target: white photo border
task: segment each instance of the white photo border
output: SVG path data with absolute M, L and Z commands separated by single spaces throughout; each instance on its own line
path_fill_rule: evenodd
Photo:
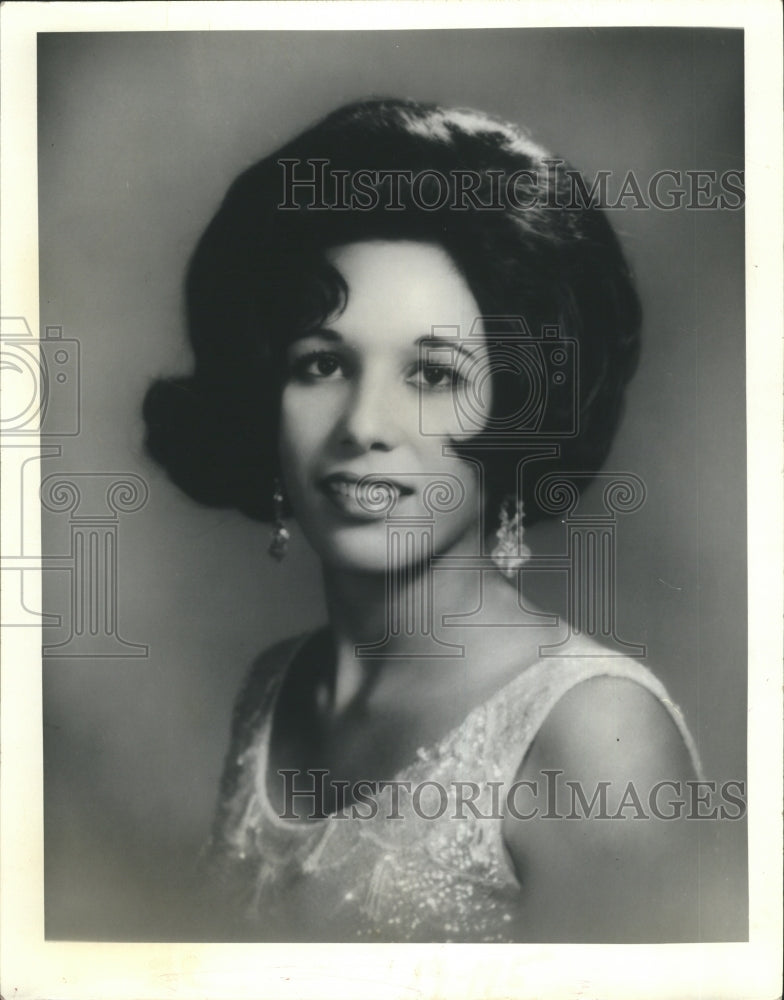
M 4 997 L 86 1000 L 176 996 L 182 998 L 399 998 L 602 997 L 773 997 L 780 990 L 781 892 L 781 841 L 782 487 L 781 403 L 782 145 L 780 98 L 782 90 L 781 6 L 773 0 L 664 2 L 521 3 L 363 2 L 284 3 L 13 3 L 2 8 L 2 314 L 26 317 L 32 330 L 38 330 L 36 32 L 41 31 L 156 31 L 298 29 L 320 30 L 602 26 L 733 27 L 745 30 L 746 116 L 746 221 L 749 640 L 749 943 L 696 945 L 365 945 L 67 943 L 44 940 L 40 630 L 4 629 L 2 683 L 1 968 Z M 3 539 L 14 532 L 13 512 L 3 505 Z M 25 501 L 37 509 L 36 495 Z

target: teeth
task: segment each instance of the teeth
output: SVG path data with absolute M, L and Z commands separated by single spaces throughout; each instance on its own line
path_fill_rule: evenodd
M 364 482 L 360 491 L 357 482 L 340 479 L 331 479 L 326 482 L 326 489 L 335 497 L 348 502 L 360 505 L 364 507 L 369 503 L 371 507 L 375 507 L 378 503 L 384 503 L 384 496 L 389 499 L 398 498 L 411 492 L 385 480 Z M 360 503 L 361 499 L 365 503 Z
M 356 491 L 352 485 L 345 481 L 333 480 L 328 483 L 329 489 L 334 493 L 344 498 L 348 499 L 355 495 Z
M 357 483 L 343 480 L 330 480 L 327 487 L 333 492 L 347 498 L 356 497 L 358 492 Z M 363 483 L 363 492 L 368 493 L 375 493 L 381 490 L 391 493 L 400 493 L 401 489 L 385 481 L 376 483 L 370 482 Z

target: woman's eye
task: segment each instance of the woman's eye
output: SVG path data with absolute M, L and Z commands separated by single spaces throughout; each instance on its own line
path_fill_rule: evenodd
M 318 351 L 309 353 L 296 358 L 292 364 L 292 372 L 296 377 L 308 380 L 323 380 L 331 377 L 337 372 L 342 371 L 341 359 L 336 355 L 329 352 Z
M 457 371 L 453 366 L 445 365 L 422 364 L 412 376 L 412 381 L 419 386 L 434 389 L 451 389 L 459 382 L 459 376 Z

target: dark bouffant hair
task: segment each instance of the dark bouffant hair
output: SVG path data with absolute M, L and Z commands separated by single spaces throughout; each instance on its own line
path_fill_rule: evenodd
M 159 380 L 151 386 L 144 403 L 147 452 L 167 469 L 172 480 L 195 500 L 211 506 L 235 507 L 257 520 L 271 520 L 285 347 L 295 333 L 319 323 L 345 303 L 348 292 L 339 274 L 324 260 L 327 248 L 363 240 L 415 239 L 440 245 L 456 263 L 485 316 L 522 317 L 533 344 L 546 326 L 577 342 L 579 362 L 572 376 L 578 391 L 577 414 L 550 412 L 565 404 L 558 394 L 540 392 L 544 409 L 536 417 L 542 438 L 559 443 L 559 457 L 527 464 L 522 486 L 528 524 L 542 516 L 533 491 L 539 475 L 559 469 L 595 473 L 605 461 L 619 417 L 624 389 L 636 366 L 639 348 L 640 307 L 621 248 L 603 211 L 592 202 L 575 204 L 574 170 L 552 158 L 517 128 L 480 112 L 389 99 L 361 101 L 339 109 L 238 176 L 196 247 L 186 277 L 187 327 L 196 362 L 193 375 Z M 479 437 L 459 445 L 466 458 L 477 457 L 483 467 L 488 527 L 494 524 L 502 498 L 516 490 L 516 468 L 522 452 L 508 445 L 494 449 Z M 500 415 L 516 412 L 532 390 L 531 382 L 502 363 L 492 370 L 494 407 Z M 315 159 L 328 162 L 321 203 L 340 207 L 316 208 L 313 190 L 284 188 L 285 178 L 313 175 Z M 381 171 L 425 172 L 419 186 L 400 184 L 393 208 L 387 179 L 376 175 L 375 202 L 368 178 Z M 363 172 L 364 200 L 354 208 L 342 206 L 339 185 Z M 503 350 L 504 336 L 494 337 L 487 323 L 489 351 Z M 464 196 L 468 171 L 473 198 Z M 279 207 L 292 197 L 298 208 Z

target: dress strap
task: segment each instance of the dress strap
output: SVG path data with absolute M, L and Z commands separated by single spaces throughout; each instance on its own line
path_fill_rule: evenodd
M 702 769 L 697 749 L 680 709 L 670 698 L 662 682 L 644 665 L 628 658 L 598 655 L 572 658 L 551 658 L 540 660 L 525 671 L 501 692 L 503 698 L 493 698 L 489 707 L 492 717 L 489 721 L 487 752 L 500 763 L 505 773 L 514 775 L 546 719 L 561 698 L 580 683 L 604 676 L 629 680 L 645 688 L 661 703 L 673 721 L 687 748 L 695 773 L 701 777 Z
M 281 685 L 289 667 L 312 634 L 308 632 L 279 642 L 265 651 L 253 662 L 234 705 L 229 749 L 226 757 L 208 851 L 215 857 L 232 853 L 241 857 L 249 850 L 248 838 L 256 833 L 258 826 L 258 787 L 266 771 L 260 772 L 260 766 L 265 768 L 274 708 Z

